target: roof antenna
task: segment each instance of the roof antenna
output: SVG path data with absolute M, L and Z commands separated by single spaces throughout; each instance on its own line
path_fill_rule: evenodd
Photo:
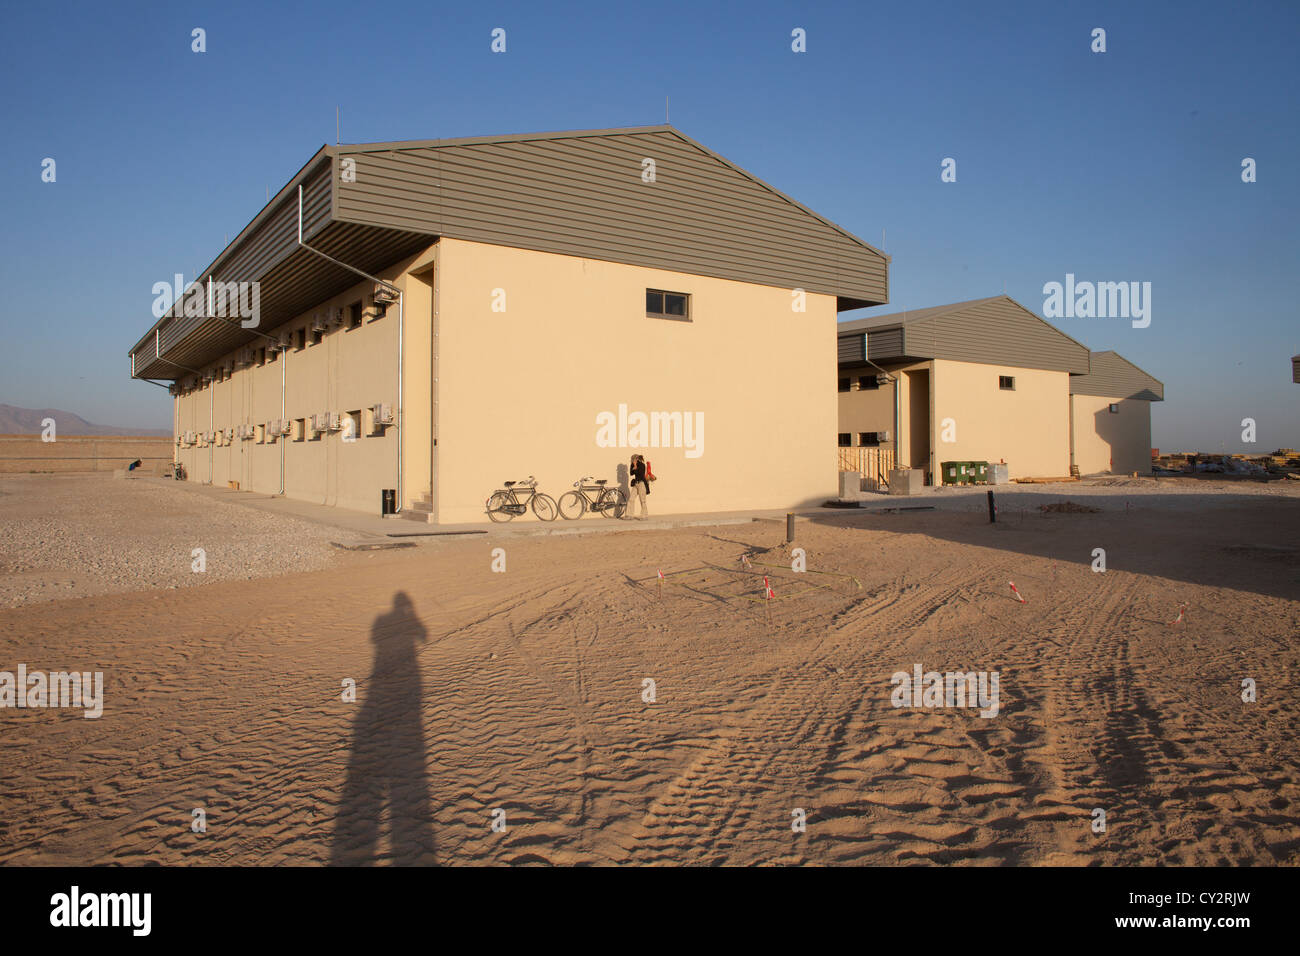
M 336 145 L 339 145 L 340 141 L 340 107 L 336 105 Z

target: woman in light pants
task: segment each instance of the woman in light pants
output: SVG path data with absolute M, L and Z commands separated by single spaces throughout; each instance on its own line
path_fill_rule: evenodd
M 634 515 L 635 506 L 639 501 L 641 512 L 638 520 L 643 520 L 648 517 L 647 498 L 649 487 L 646 477 L 646 467 L 644 457 L 638 454 L 632 454 L 629 469 L 631 477 L 629 502 L 626 515 L 629 519 L 638 516 Z

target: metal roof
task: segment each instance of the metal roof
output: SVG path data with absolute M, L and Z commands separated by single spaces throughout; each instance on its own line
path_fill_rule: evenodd
M 998 296 L 882 315 L 839 323 L 840 356 L 843 363 L 913 359 L 940 359 L 1003 366 L 1065 371 L 1075 375 L 1089 372 L 1089 349 L 1010 297 Z
M 1163 401 L 1163 383 L 1115 352 L 1110 350 L 1090 353 L 1090 372 L 1083 375 L 1072 375 L 1070 379 L 1070 394 L 1076 394 L 1155 401 Z
M 348 287 L 356 277 L 298 247 L 298 187 L 303 191 L 303 240 L 363 270 L 374 273 L 443 236 L 836 295 L 840 310 L 888 301 L 888 256 L 669 126 L 642 127 L 329 146 L 323 146 L 195 280 L 260 282 L 263 333 Z M 257 337 L 231 320 L 177 316 L 175 307 L 144 334 L 131 349 L 136 377 L 174 379 L 186 373 L 176 365 L 200 367 Z M 656 180 L 643 182 L 642 159 L 655 159 Z M 334 174 L 350 159 L 356 181 Z

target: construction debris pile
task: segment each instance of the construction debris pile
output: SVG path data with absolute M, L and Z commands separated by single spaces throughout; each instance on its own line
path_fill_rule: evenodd
M 1180 475 L 1210 473 L 1231 476 L 1264 478 L 1291 477 L 1300 478 L 1300 457 L 1294 449 L 1279 449 L 1271 454 L 1259 455 L 1188 453 L 1177 453 L 1162 455 L 1153 455 L 1153 472 L 1158 475 Z

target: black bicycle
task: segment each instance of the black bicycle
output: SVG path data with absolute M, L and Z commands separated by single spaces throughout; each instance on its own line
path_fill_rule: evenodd
M 487 501 L 486 510 L 490 519 L 495 522 L 508 521 L 519 515 L 524 514 L 529 507 L 541 521 L 554 521 L 557 515 L 557 506 L 555 501 L 549 496 L 536 490 L 537 481 L 533 475 L 524 480 L 504 482 L 504 487 L 494 492 Z
M 617 488 L 608 488 L 606 479 L 597 480 L 592 476 L 585 476 L 573 484 L 574 490 L 566 493 L 559 498 L 559 512 L 567 519 L 577 519 L 590 510 L 599 512 L 603 516 L 609 518 L 621 518 L 626 508 L 626 496 Z

